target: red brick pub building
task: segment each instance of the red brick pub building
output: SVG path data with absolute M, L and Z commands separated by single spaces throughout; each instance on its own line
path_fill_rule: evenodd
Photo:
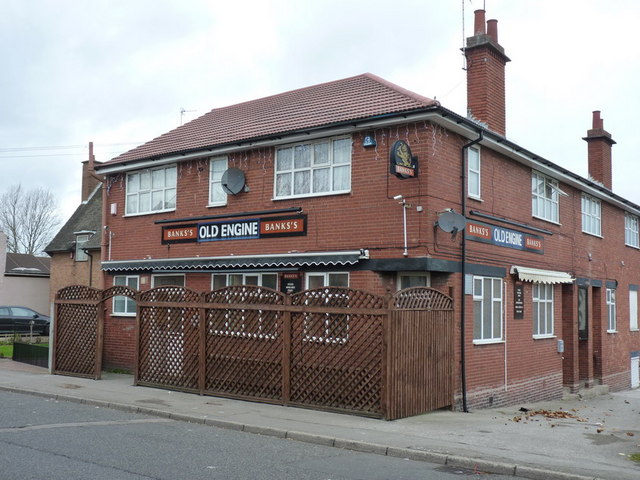
M 505 104 L 505 65 L 509 60 L 497 38 L 497 23 L 477 10 L 474 36 L 467 39 L 468 117 L 457 114 L 433 101 L 368 73 L 214 110 L 95 168 L 104 175 L 102 263 L 105 287 L 124 284 L 144 291 L 162 285 L 180 285 L 199 292 L 237 284 L 259 285 L 290 293 L 321 286 L 347 286 L 383 295 L 411 286 L 429 286 L 454 296 L 456 331 L 455 407 L 485 407 L 548 399 L 603 384 L 616 391 L 638 386 L 640 339 L 638 324 L 638 291 L 640 283 L 639 207 L 612 192 L 611 157 L 612 139 L 597 111 L 585 136 L 590 178 L 583 178 L 514 143 L 506 137 Z M 117 296 L 110 305 L 105 325 L 105 364 L 132 368 L 134 357 L 135 303 Z

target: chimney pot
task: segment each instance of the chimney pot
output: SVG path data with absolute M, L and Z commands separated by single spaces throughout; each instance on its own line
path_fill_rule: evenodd
M 485 28 L 485 10 L 480 9 L 475 11 L 474 26 L 474 35 L 482 35 L 486 33 Z
M 497 19 L 492 19 L 487 21 L 487 34 L 497 45 L 498 43 L 498 38 Z
M 593 119 L 592 128 L 595 129 L 603 129 L 603 120 L 601 117 L 601 112 L 597 110 L 593 112 Z

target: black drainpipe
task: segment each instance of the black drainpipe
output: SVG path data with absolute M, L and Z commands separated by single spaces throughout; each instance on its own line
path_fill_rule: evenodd
M 89 249 L 83 249 L 83 250 L 90 260 L 89 263 L 89 285 L 91 288 L 92 284 L 92 271 L 93 259 L 93 255 L 87 250 Z
M 466 226 L 462 236 L 461 255 L 461 329 L 461 380 L 462 392 L 463 412 L 468 413 L 466 383 L 465 345 L 465 319 L 466 313 L 465 302 L 466 304 L 465 295 L 466 259 Z M 483 140 L 483 131 L 480 129 L 478 138 L 464 145 L 461 151 L 461 204 L 462 214 L 466 221 L 466 204 L 467 192 L 466 177 L 467 163 L 465 154 L 467 149 Z

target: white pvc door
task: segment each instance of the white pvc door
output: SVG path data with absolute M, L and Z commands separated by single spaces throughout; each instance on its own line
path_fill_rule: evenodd
M 636 388 L 640 387 L 640 357 L 631 357 L 631 388 Z

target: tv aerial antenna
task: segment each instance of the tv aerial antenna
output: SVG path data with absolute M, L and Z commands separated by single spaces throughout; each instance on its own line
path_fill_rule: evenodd
M 196 111 L 198 110 L 187 110 L 183 107 L 181 107 L 180 110 L 180 125 L 184 124 L 183 123 L 183 118 L 185 113 L 197 112 Z

